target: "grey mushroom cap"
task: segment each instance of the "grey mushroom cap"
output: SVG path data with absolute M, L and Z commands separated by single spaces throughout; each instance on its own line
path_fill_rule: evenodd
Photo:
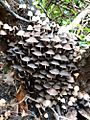
M 58 69 L 53 69 L 49 71 L 51 74 L 58 75 L 60 73 Z
M 52 96 L 54 96 L 58 95 L 58 92 L 53 88 L 51 88 L 47 90 L 47 93 Z

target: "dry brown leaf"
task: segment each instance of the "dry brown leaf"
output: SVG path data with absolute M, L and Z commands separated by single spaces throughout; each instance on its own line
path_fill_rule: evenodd
M 18 104 L 18 111 L 23 112 L 23 110 L 27 113 L 28 107 L 27 105 L 23 99 L 25 98 L 26 93 L 22 86 L 19 87 L 19 89 L 17 90 L 17 93 L 16 93 L 16 99 L 18 101 L 19 104 Z M 23 101 L 22 101 L 23 100 Z
M 0 117 L 0 120 L 4 120 L 4 118 L 2 114 Z

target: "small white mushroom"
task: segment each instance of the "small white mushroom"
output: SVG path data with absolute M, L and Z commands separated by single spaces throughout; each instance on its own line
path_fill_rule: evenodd
M 18 36 L 23 36 L 25 32 L 26 31 L 20 30 L 15 34 Z
M 59 93 L 53 88 L 51 88 L 47 90 L 47 93 L 52 96 L 55 96 Z
M 73 106 L 73 102 L 71 101 L 69 101 L 68 104 L 69 106 Z
M 84 99 L 84 100 L 88 101 L 90 97 L 88 93 L 85 93 L 83 97 Z
M 19 4 L 19 9 L 26 9 L 27 5 L 26 7 L 26 4 Z
M 7 35 L 7 34 L 4 30 L 0 30 L 0 35 Z
M 43 106 L 46 107 L 51 107 L 51 105 L 52 105 L 50 100 L 44 100 L 43 102 Z
M 79 91 L 79 86 L 76 85 L 74 88 L 74 91 L 77 92 Z
M 44 116 L 46 119 L 49 117 L 47 113 L 45 113 Z

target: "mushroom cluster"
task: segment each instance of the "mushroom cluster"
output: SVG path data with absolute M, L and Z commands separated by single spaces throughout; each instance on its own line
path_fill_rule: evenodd
M 9 44 L 9 48 L 10 48 L 7 52 L 8 55 L 7 58 L 8 61 L 12 62 L 12 68 L 15 70 L 16 74 L 16 79 L 24 82 L 25 83 L 25 87 L 30 91 L 30 96 L 32 96 L 45 107 L 50 107 L 59 103 L 61 108 L 65 111 L 67 111 L 69 106 L 76 106 L 77 104 L 78 95 L 81 95 L 79 91 L 79 87 L 76 83 L 74 77 L 72 76 L 73 72 L 77 70 L 77 68 L 74 63 L 78 53 L 77 48 L 81 49 L 80 48 L 78 43 L 78 39 L 76 36 L 75 39 L 70 38 L 67 34 L 61 33 L 63 34 L 59 34 L 59 25 L 54 22 L 51 22 L 43 12 L 42 15 L 38 9 L 33 15 L 33 11 L 29 11 L 27 15 L 28 15 L 30 22 L 28 26 L 23 30 L 22 29 L 17 31 L 16 34 L 14 33 L 15 38 L 16 36 L 16 41 L 14 42 L 10 42 Z M 1 35 L 6 35 L 7 30 L 3 32 L 1 29 L 0 34 Z M 0 21 L 0 25 L 6 26 L 1 22 Z M 37 105 L 36 103 L 36 107 L 39 107 L 38 103 Z M 9 29 L 11 30 L 10 26 Z M 3 29 L 5 29 L 4 26 Z M 81 98 L 80 98 L 78 99 L 83 99 Z

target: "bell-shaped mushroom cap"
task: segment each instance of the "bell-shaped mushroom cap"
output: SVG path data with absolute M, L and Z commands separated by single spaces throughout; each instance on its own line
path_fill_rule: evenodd
M 56 54 L 53 58 L 56 60 L 61 60 L 61 56 L 58 54 Z
M 63 47 L 63 49 L 68 50 L 72 50 L 71 46 L 69 44 L 65 44 Z
M 56 84 L 52 87 L 57 90 L 60 89 L 60 85 Z
M 57 54 L 53 57 L 56 61 L 57 60 L 68 62 L 68 58 L 64 55 L 61 55 Z
M 50 79 L 51 79 L 55 78 L 55 75 L 53 74 L 47 73 L 46 76 Z
M 50 49 L 51 47 L 52 49 L 52 47 L 49 43 L 46 47 Z
M 22 61 L 27 62 L 31 61 L 30 60 L 30 57 L 26 56 L 22 58 Z
M 14 30 L 10 27 L 12 26 L 7 25 L 9 24 L 4 24 L 3 27 L 3 29 L 11 31 Z
M 51 88 L 47 90 L 47 93 L 52 96 L 54 96 L 58 95 L 58 92 L 53 88 Z
M 14 42 L 10 42 L 8 45 L 8 46 L 13 47 L 15 46 L 15 43 Z
M 66 69 L 67 65 L 66 67 L 66 64 L 60 64 L 60 67 L 64 69 Z
M 54 46 L 56 49 L 62 48 L 62 45 L 60 44 L 58 44 Z
M 40 37 L 40 32 L 35 32 L 34 35 L 36 37 Z
M 35 15 L 40 16 L 41 14 L 40 10 L 36 10 Z
M 20 49 L 19 51 L 15 51 L 15 53 L 20 55 L 24 55 L 24 54 Z
M 47 51 L 46 54 L 53 55 L 55 54 L 53 50 L 51 49 Z
M 34 43 L 38 43 L 39 42 L 35 37 L 31 37 L 25 40 L 27 43 L 32 43 L 30 44 Z
M 29 38 L 31 34 L 30 32 L 25 32 L 23 36 L 24 37 Z
M 17 69 L 19 71 L 23 71 L 23 68 L 19 65 L 13 65 L 12 68 Z
M 32 31 L 33 29 L 33 28 L 30 24 L 27 28 L 27 30 Z
M 59 74 L 59 70 L 57 69 L 53 69 L 49 71 L 50 73 L 54 75 L 58 75 Z
M 42 89 L 41 85 L 37 84 L 34 85 L 34 86 L 37 90 L 41 91 Z
M 51 29 L 49 25 L 45 25 L 41 28 L 49 31 L 51 31 Z M 43 23 L 42 22 L 42 24 L 43 24 Z M 46 22 L 46 24 L 47 24 L 47 23 Z
M 18 36 L 23 36 L 25 32 L 26 31 L 20 30 L 15 34 Z
M 2 20 L 1 22 L 0 20 L 0 26 L 4 25 L 3 24 Z
M 65 55 L 61 55 L 61 61 L 69 62 L 68 61 L 68 59 Z
M 41 74 L 39 74 L 38 77 L 42 79 L 46 77 L 45 76 Z
M 38 25 L 34 25 L 34 31 L 40 32 L 41 25 L 39 23 Z
M 37 45 L 34 45 L 39 48 L 43 48 L 44 47 L 42 43 L 38 43 Z
M 49 100 L 44 100 L 43 102 L 43 106 L 46 107 L 51 107 L 52 105 L 51 101 Z
M 48 82 L 44 84 L 43 83 L 43 87 L 47 89 L 51 88 L 51 86 Z
M 74 77 L 70 76 L 69 76 L 67 80 L 69 83 L 74 83 L 75 81 L 74 82 Z
M 68 76 L 72 75 L 65 70 L 62 70 L 60 73 L 61 77 L 62 76 L 70 77 Z
M 38 56 L 42 56 L 42 53 L 40 51 L 36 51 L 31 53 L 34 54 L 34 55 L 40 57 Z
M 18 44 L 23 45 L 24 43 L 21 39 L 18 43 Z
M 32 11 L 28 11 L 28 14 L 27 15 L 31 17 L 33 16 L 33 12 Z
M 54 61 L 49 62 L 54 65 L 58 65 L 59 66 L 60 65 L 58 61 L 52 60 Z
M 44 13 L 42 13 L 41 12 L 40 17 L 45 18 L 46 18 L 46 14 Z
M 26 9 L 27 5 L 25 4 L 19 4 L 19 9 Z
M 49 63 L 47 61 L 43 61 L 39 63 L 44 66 L 49 66 Z
M 50 39 L 47 37 L 43 37 L 45 38 L 41 38 L 40 40 L 46 42 L 50 42 Z
M 52 41 L 58 43 L 56 42 L 61 42 L 61 38 L 60 40 L 59 36 L 55 35 L 51 40 Z
M 7 35 L 7 34 L 4 30 L 0 30 L 0 35 Z
M 35 64 L 31 63 L 29 64 L 27 64 L 27 66 L 33 69 L 37 68 L 37 66 Z

